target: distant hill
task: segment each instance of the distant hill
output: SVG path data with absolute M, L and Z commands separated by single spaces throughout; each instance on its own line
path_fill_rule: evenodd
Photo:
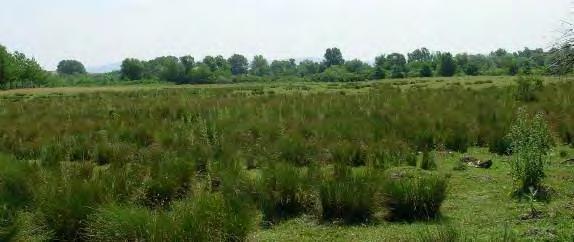
M 106 73 L 114 71 L 119 71 L 121 68 L 121 64 L 119 61 L 118 63 L 114 63 L 100 66 L 91 67 L 87 67 L 87 72 L 92 73 Z

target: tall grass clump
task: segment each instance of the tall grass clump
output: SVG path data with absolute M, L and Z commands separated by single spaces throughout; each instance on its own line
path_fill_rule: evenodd
M 517 85 L 515 93 L 515 98 L 520 101 L 527 102 L 538 101 L 538 93 L 543 87 L 543 83 L 541 78 L 535 77 L 528 77 L 520 76 L 516 81 Z
M 83 236 L 83 230 L 88 216 L 94 212 L 94 209 L 111 201 L 112 192 L 110 187 L 95 176 L 93 171 L 95 167 L 93 163 L 69 162 L 63 162 L 59 171 L 49 171 L 42 175 L 41 183 L 38 184 L 34 194 L 34 198 L 35 206 L 46 222 L 49 230 L 53 231 L 56 238 L 67 240 L 77 240 Z
M 0 154 L 0 224 L 7 219 L 12 216 L 17 209 L 27 205 L 32 201 L 33 195 L 33 190 L 32 183 L 35 175 L 34 174 L 35 170 L 30 165 L 23 161 L 14 160 L 10 157 Z
M 0 226 L 0 241 L 25 241 L 36 242 L 51 241 L 54 237 L 53 232 L 49 230 L 45 223 L 38 214 L 30 212 L 18 211 L 16 215 L 12 225 L 8 226 Z
M 148 208 L 130 206 L 112 205 L 101 208 L 89 218 L 87 229 L 87 238 L 96 241 L 244 241 L 255 224 L 253 212 L 248 206 L 234 206 L 230 198 L 220 193 L 212 193 L 200 192 L 190 199 L 174 202 L 169 210 L 159 210 L 153 211 Z
M 289 164 L 279 163 L 273 163 L 263 170 L 261 175 L 257 180 L 257 201 L 263 212 L 265 220 L 269 222 L 275 222 L 281 219 L 295 216 L 304 212 L 312 207 L 312 194 L 311 187 L 306 178 L 307 178 L 302 169 Z
M 388 220 L 405 220 L 409 221 L 416 220 L 426 220 L 436 218 L 440 213 L 440 208 L 447 194 L 447 182 L 446 178 L 434 172 L 422 170 L 410 167 L 400 167 L 388 169 L 385 183 L 383 187 L 383 202 L 384 206 L 388 211 Z
M 160 216 L 160 212 L 153 212 L 146 208 L 126 205 L 109 205 L 99 209 L 89 217 L 87 229 L 86 227 L 87 238 L 94 241 L 137 241 L 141 240 L 152 241 L 160 241 L 165 239 L 169 239 L 169 234 L 166 230 L 171 226 L 170 221 L 164 216 Z
M 433 153 L 429 151 L 425 151 L 424 153 L 423 151 L 423 156 L 420 164 L 420 168 L 424 170 L 435 170 L 437 167 L 434 153 Z
M 546 122 L 543 113 L 538 113 L 533 116 L 529 115 L 525 108 L 519 108 L 516 118 L 511 128 L 509 135 L 511 142 L 512 155 L 511 164 L 511 173 L 513 178 L 517 184 L 517 191 L 521 194 L 527 194 L 531 188 L 540 189 L 542 181 L 545 176 L 544 168 L 547 154 L 552 144 L 552 139 Z
M 417 234 L 415 241 L 422 242 L 450 242 L 465 241 L 462 234 L 460 230 L 456 228 L 449 225 L 444 225 L 434 228 L 426 228 L 422 231 Z
M 361 223 L 368 222 L 373 216 L 377 207 L 376 200 L 376 194 L 378 187 L 378 177 L 373 174 L 374 171 L 364 169 L 355 171 L 343 164 L 339 164 L 340 168 L 336 167 L 334 176 L 326 178 L 319 184 L 319 194 L 321 205 L 321 216 L 324 221 L 342 221 L 346 223 Z

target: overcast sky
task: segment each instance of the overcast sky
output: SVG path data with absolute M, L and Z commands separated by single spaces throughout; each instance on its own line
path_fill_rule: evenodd
M 404 53 L 424 45 L 430 49 L 457 52 L 486 53 L 500 47 L 513 50 L 529 47 L 550 47 L 560 28 L 562 19 L 571 18 L 573 0 L 202 0 L 0 0 L 0 44 L 34 57 L 47 69 L 53 69 L 61 59 L 78 59 L 88 66 L 98 66 L 118 62 L 127 57 L 147 59 L 163 55 L 180 55 L 190 54 L 198 58 L 209 55 L 241 53 L 249 57 L 259 53 L 271 59 L 288 58 L 321 57 L 327 47 L 340 47 L 346 59 L 356 58 L 369 60 L 378 54 L 396 52 Z

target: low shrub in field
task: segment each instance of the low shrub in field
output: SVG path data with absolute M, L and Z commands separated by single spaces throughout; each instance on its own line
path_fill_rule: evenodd
M 369 171 L 364 170 L 353 172 L 349 167 L 347 171 L 338 171 L 339 174 L 330 179 L 328 178 L 321 182 L 319 186 L 319 193 L 321 208 L 322 219 L 328 221 L 342 220 L 347 223 L 357 223 L 366 222 L 371 219 L 376 210 L 375 196 L 378 186 L 377 178 Z
M 545 175 L 544 170 L 544 166 L 547 154 L 552 144 L 552 139 L 546 122 L 542 113 L 539 113 L 531 117 L 523 107 L 517 113 L 517 117 L 511 129 L 509 136 L 511 142 L 513 157 L 511 161 L 511 173 L 514 179 L 518 184 L 518 192 L 527 194 L 531 188 L 537 189 L 541 188 L 541 183 Z
M 152 211 L 146 208 L 114 205 L 107 206 L 99 210 L 90 217 L 87 228 L 87 237 L 95 241 L 244 241 L 255 224 L 255 221 L 252 210 L 244 204 L 236 204 L 236 199 L 217 193 L 198 193 L 194 198 L 175 202 L 169 211 Z
M 443 176 L 439 175 L 434 172 L 426 171 L 410 167 L 389 168 L 383 188 L 383 202 L 384 206 L 388 211 L 388 219 L 393 220 L 423 220 L 435 218 L 439 215 L 441 205 L 446 197 L 447 187 L 447 180 Z
M 500 137 L 498 138 L 494 138 L 488 143 L 489 152 L 498 154 L 499 155 L 510 155 L 511 151 L 511 144 L 510 140 L 506 137 Z
M 257 181 L 257 201 L 263 212 L 265 220 L 272 222 L 282 219 L 298 215 L 304 212 L 311 207 L 311 190 L 305 175 L 300 168 L 287 164 L 280 163 L 276 164 L 270 164 L 270 167 L 264 169 L 261 176 Z

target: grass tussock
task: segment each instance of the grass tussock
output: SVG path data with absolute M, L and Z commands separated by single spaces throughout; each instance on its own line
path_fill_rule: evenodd
M 437 173 L 409 167 L 400 167 L 391 169 L 387 171 L 387 178 L 383 187 L 383 203 L 388 212 L 387 216 L 389 220 L 405 220 L 409 221 L 416 220 L 426 220 L 435 218 L 440 215 L 440 208 L 447 194 L 447 179 Z

